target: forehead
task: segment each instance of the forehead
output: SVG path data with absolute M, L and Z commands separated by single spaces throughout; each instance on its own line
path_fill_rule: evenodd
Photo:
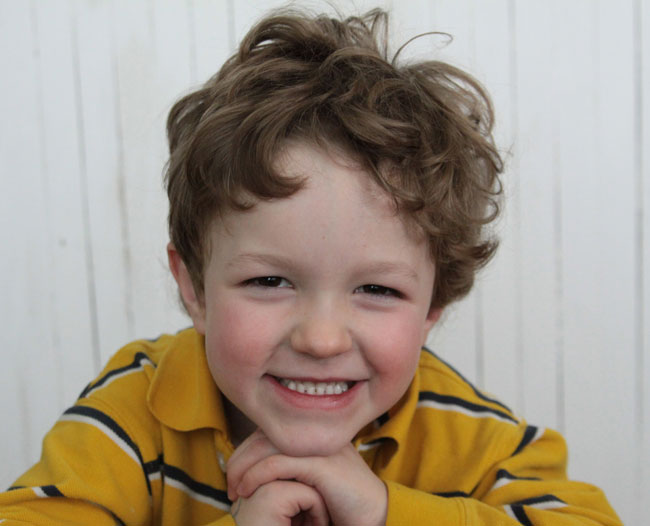
M 275 169 L 280 176 L 299 179 L 302 183 L 301 188 L 289 197 L 255 201 L 252 207 L 245 211 L 231 211 L 222 215 L 216 223 L 216 236 L 223 234 L 231 238 L 227 240 L 211 238 L 217 243 L 227 242 L 230 249 L 232 242 L 253 244 L 264 245 L 271 241 L 294 251 L 296 241 L 310 247 L 316 238 L 323 241 L 343 232 L 347 242 L 334 245 L 341 251 L 368 252 L 409 250 L 424 243 L 423 238 L 398 212 L 393 198 L 377 184 L 370 173 L 357 161 L 338 147 L 322 148 L 311 143 L 295 141 L 287 144 L 277 157 Z M 277 236 L 277 230 L 281 230 L 284 235 Z
M 397 210 L 391 196 L 378 185 L 361 161 L 353 156 L 349 151 L 335 143 L 328 143 L 321 145 L 317 145 L 312 142 L 301 140 L 293 140 L 287 142 L 278 154 L 275 160 L 274 167 L 278 174 L 285 177 L 296 178 L 303 181 L 305 187 L 325 193 L 329 193 L 342 200 L 352 192 L 356 197 L 361 198 L 361 204 L 366 208 L 383 208 L 387 215 L 396 216 Z

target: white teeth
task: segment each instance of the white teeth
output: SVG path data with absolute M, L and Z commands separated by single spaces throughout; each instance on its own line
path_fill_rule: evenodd
M 320 382 L 316 383 L 308 381 L 302 381 L 278 378 L 279 382 L 284 386 L 293 391 L 296 391 L 300 393 L 318 396 L 323 395 L 340 394 L 348 390 L 348 382 Z

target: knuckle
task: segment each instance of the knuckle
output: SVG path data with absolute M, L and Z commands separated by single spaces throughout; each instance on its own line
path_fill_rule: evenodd
M 273 455 L 273 456 L 268 457 L 266 461 L 266 467 L 274 471 L 278 468 L 280 463 L 279 460 L 280 460 L 278 456 L 277 455 Z

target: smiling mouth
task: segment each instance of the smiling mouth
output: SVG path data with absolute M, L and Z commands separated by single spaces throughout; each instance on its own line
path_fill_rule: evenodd
M 328 395 L 339 395 L 345 392 L 357 382 L 336 381 L 332 382 L 321 382 L 303 381 L 281 378 L 276 377 L 276 380 L 282 385 L 288 389 L 303 394 L 319 396 Z

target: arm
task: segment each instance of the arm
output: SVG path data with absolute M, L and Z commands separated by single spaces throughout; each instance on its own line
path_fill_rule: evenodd
M 455 526 L 461 524 L 472 524 L 512 526 L 524 525 L 545 526 L 618 526 L 622 524 L 599 489 L 587 484 L 567 480 L 565 472 L 566 462 L 566 448 L 563 438 L 556 432 L 548 430 L 535 439 L 534 428 L 522 426 L 523 434 L 520 444 L 512 455 L 494 465 L 485 475 L 471 495 L 448 498 L 409 488 L 393 482 L 387 481 L 389 500 L 387 526 L 403 524 L 430 525 L 434 516 L 436 526 Z
M 15 482 L 10 490 L 0 495 L 0 519 L 4 519 L 3 526 L 23 524 L 74 525 L 92 524 L 96 525 L 133 524 L 149 524 L 151 519 L 151 500 L 150 487 L 140 449 L 136 444 L 132 432 L 110 407 L 98 400 L 84 401 L 66 411 L 44 439 L 41 460 Z

